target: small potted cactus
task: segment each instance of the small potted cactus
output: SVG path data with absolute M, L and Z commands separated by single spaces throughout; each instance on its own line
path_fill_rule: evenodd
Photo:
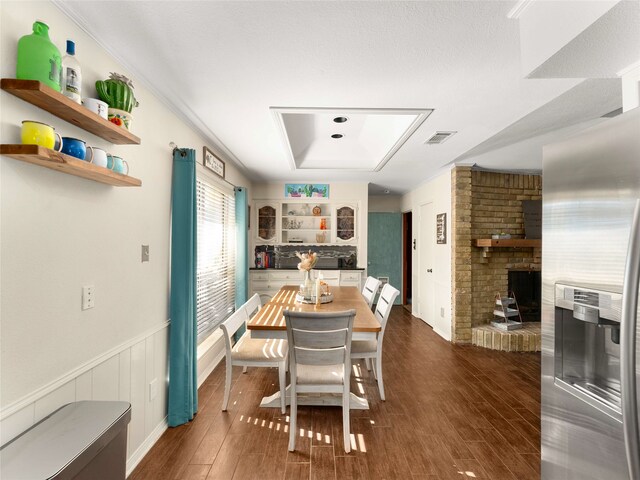
M 108 118 L 112 123 L 130 130 L 132 118 L 131 112 L 133 108 L 139 105 L 133 93 L 133 86 L 131 81 L 126 76 L 111 72 L 108 80 L 96 81 L 96 87 L 99 97 L 109 105 L 108 114 Z

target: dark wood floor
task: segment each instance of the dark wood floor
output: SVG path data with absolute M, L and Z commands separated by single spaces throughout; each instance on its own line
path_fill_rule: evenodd
M 455 346 L 443 340 L 425 324 L 401 307 L 393 307 L 384 343 L 384 370 L 387 402 L 380 401 L 376 383 L 362 364 L 355 367 L 358 375 L 352 378 L 352 392 L 364 392 L 372 407 L 366 411 L 352 410 L 351 430 L 355 449 L 349 455 L 344 452 L 341 433 L 341 410 L 337 407 L 299 407 L 298 425 L 307 435 L 298 439 L 296 453 L 287 452 L 288 418 L 277 409 L 263 409 L 258 406 L 261 397 L 277 391 L 277 370 L 252 368 L 244 375 L 236 368 L 229 412 L 220 411 L 224 385 L 224 360 L 199 389 L 199 413 L 190 424 L 167 430 L 129 478 L 133 480 L 192 479 L 441 479 L 498 479 L 523 480 L 540 478 L 540 354 L 496 352 L 470 346 Z

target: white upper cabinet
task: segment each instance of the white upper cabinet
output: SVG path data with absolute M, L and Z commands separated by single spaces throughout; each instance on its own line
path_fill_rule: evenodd
M 325 203 L 283 203 L 281 220 L 282 222 L 282 233 L 281 240 L 283 244 L 297 243 L 316 244 L 331 243 L 331 234 L 332 216 L 330 204 Z
M 346 204 L 335 205 L 335 242 L 339 244 L 354 244 L 357 240 L 357 210 L 355 205 Z
M 279 243 L 279 239 L 280 205 L 278 202 L 257 202 L 256 205 L 255 236 L 256 244 L 275 243 Z

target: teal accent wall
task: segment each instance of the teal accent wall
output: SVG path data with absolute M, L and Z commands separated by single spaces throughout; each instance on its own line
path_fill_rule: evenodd
M 402 291 L 402 213 L 368 212 L 368 275 L 376 278 L 383 276 L 389 277 L 389 284 Z M 401 294 L 396 299 L 394 304 L 401 304 Z

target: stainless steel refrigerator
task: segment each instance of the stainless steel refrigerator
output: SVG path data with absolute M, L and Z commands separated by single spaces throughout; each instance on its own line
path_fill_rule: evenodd
M 636 353 L 640 338 L 638 327 L 638 290 L 640 259 L 640 108 L 636 108 L 560 142 L 546 146 L 543 152 L 542 334 L 542 478 L 550 480 L 576 479 L 611 480 L 625 479 L 640 480 L 640 446 L 638 420 L 638 378 L 640 356 Z

